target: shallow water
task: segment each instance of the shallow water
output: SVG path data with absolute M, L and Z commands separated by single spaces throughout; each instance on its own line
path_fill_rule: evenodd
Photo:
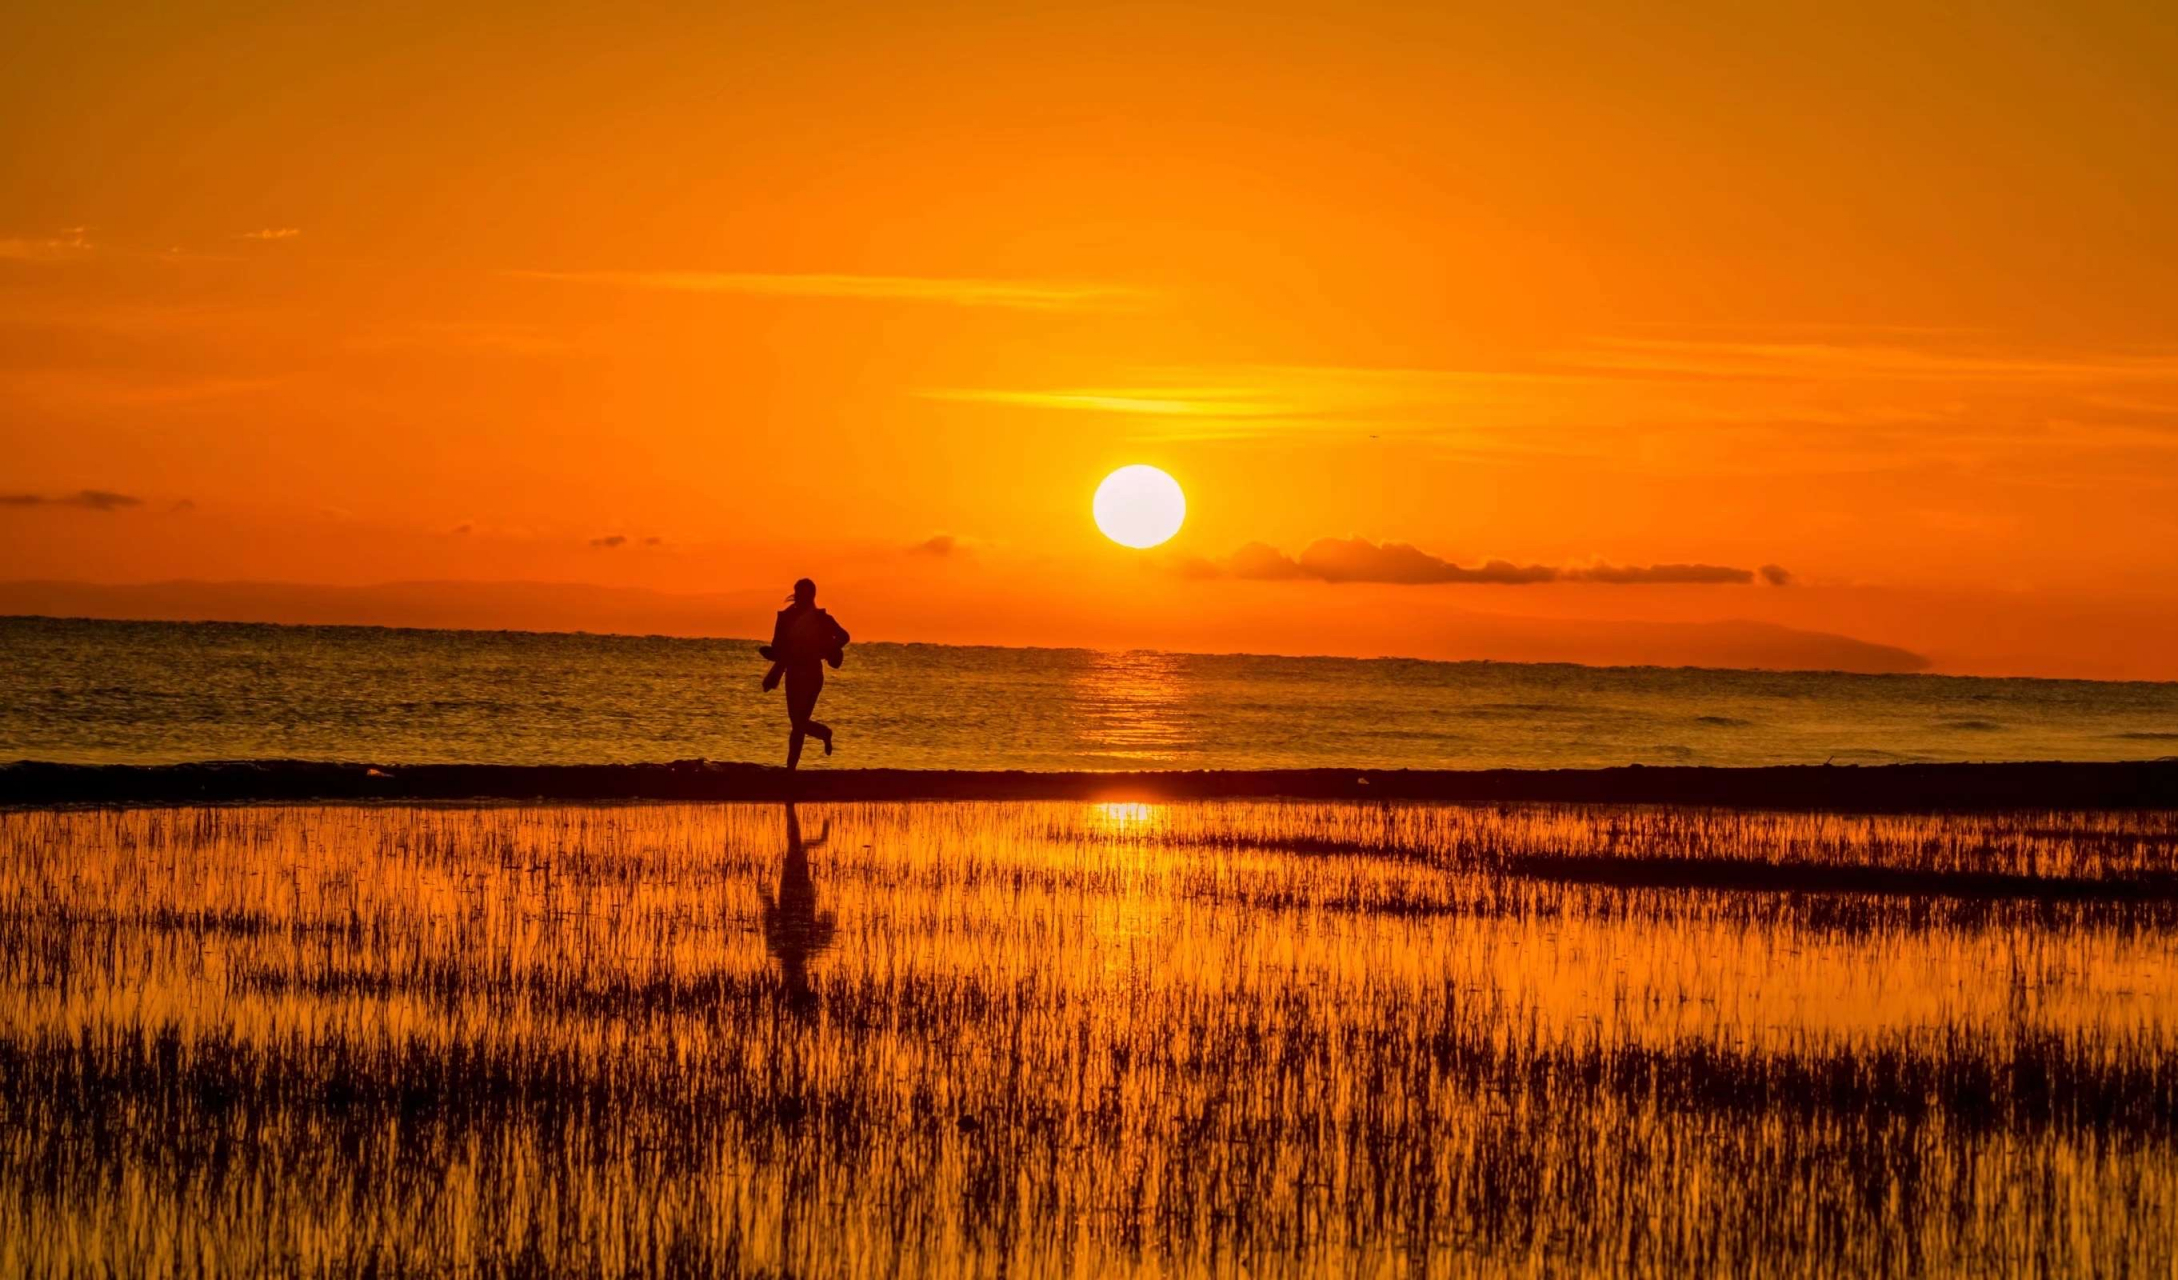
M 696 1274 L 1985 1274 L 1995 1269 L 2166 1274 L 2178 1258 L 2178 893 L 2178 814 L 1909 818 L 1618 808 L 1132 803 L 803 806 L 305 807 L 0 813 L 0 1271 L 354 1270 L 358 1265 Z M 1913 868 L 1963 891 L 1897 895 L 1628 888 L 1525 873 L 1538 856 L 1730 859 L 1847 874 L 1870 865 Z M 1975 896 L 1971 875 L 2107 885 L 2108 897 Z
M 2178 753 L 2178 683 L 2125 683 L 1230 656 L 857 644 L 828 682 L 819 715 L 840 731 L 839 766 L 1070 769 L 1355 767 L 1596 767 L 1631 763 L 1741 765 L 1922 760 L 2141 759 Z M 298 758 L 391 762 L 590 763 L 686 759 L 777 761 L 784 748 L 783 700 L 761 694 L 753 642 L 547 634 L 0 619 L 0 759 L 148 763 L 211 759 Z

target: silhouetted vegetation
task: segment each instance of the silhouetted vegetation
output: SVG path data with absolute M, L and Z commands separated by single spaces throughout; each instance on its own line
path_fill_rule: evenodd
M 2178 941 L 2167 886 L 2178 858 L 2178 815 L 2158 812 L 1886 817 L 1547 806 L 976 804 L 806 806 L 793 833 L 776 806 L 227 808 L 0 814 L 0 1270 L 13 1273 L 901 1274 L 1924 1274 L 2167 1272 L 2178 1257 Z

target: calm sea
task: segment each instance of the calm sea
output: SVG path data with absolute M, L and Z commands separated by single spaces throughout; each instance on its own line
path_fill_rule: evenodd
M 2128 683 L 1045 650 L 857 643 L 829 682 L 818 714 L 839 732 L 838 765 L 926 768 L 1493 767 L 2146 758 L 2178 753 L 2178 683 Z M 139 763 L 281 757 L 402 762 L 549 763 L 779 759 L 784 747 L 783 699 L 760 692 L 755 642 L 531 633 L 0 619 L 0 759 Z

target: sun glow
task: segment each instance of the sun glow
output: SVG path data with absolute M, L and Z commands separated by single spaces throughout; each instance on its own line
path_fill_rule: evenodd
M 1138 549 L 1154 547 L 1167 541 L 1177 533 L 1185 519 L 1186 501 L 1179 485 L 1169 474 L 1153 466 L 1139 464 L 1123 467 L 1109 475 L 1100 485 L 1093 500 L 1093 515 L 1098 528 L 1115 543 Z

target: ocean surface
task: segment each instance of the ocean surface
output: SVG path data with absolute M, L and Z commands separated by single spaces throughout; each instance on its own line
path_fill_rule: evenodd
M 1331 767 L 1438 768 L 2155 758 L 2178 753 L 2178 683 L 2133 683 L 1181 654 L 856 643 L 828 682 L 817 716 L 838 731 L 839 753 L 827 761 L 813 742 L 805 767 L 1082 769 Z M 0 760 L 145 763 L 270 758 L 396 762 L 571 763 L 782 759 L 786 724 L 782 695 L 761 693 L 756 641 L 561 634 L 121 622 L 0 618 Z

